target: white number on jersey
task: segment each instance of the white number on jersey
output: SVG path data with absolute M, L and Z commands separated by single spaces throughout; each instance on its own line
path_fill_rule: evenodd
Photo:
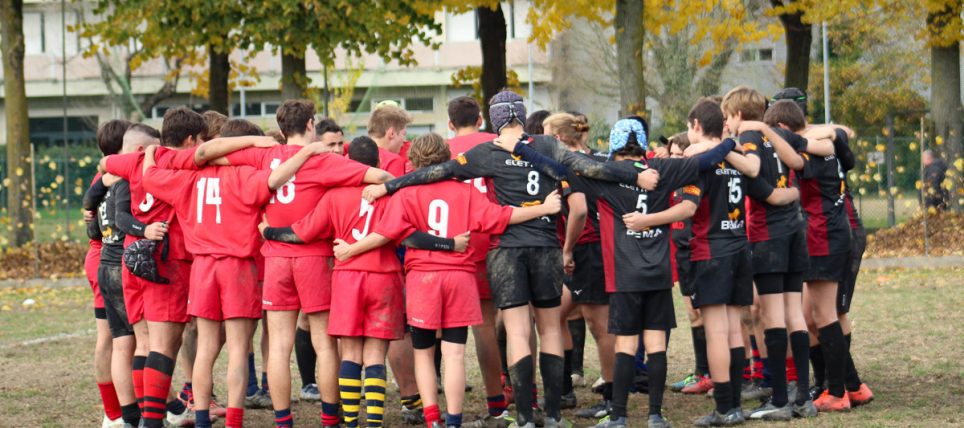
M 289 204 L 294 200 L 295 194 L 295 183 L 294 185 L 295 176 L 293 175 L 286 183 L 276 190 L 275 196 L 271 197 L 270 203 L 275 203 L 275 199 L 282 204 Z M 281 159 L 275 158 L 270 162 L 270 167 L 273 171 L 282 163 Z
M 215 206 L 216 210 L 215 223 L 221 225 L 221 219 L 220 206 L 222 202 L 220 194 L 219 178 L 213 178 L 201 177 L 197 183 L 197 224 L 203 223 L 203 213 L 205 204 Z
M 730 204 L 739 204 L 743 198 L 742 189 L 740 186 L 741 181 L 741 177 L 730 177 L 728 184 L 729 190 L 728 195 L 728 199 Z
M 540 185 L 539 180 L 540 176 L 538 171 L 529 171 L 527 178 L 526 190 L 528 194 L 534 196 L 539 193 Z
M 776 160 L 777 167 L 777 171 L 779 175 L 782 175 L 783 173 L 782 163 L 778 156 L 776 152 L 775 153 L 774 151 L 773 156 Z
M 361 231 L 356 228 L 352 228 L 352 236 L 356 241 L 360 241 L 368 235 L 374 207 L 366 200 L 362 199 L 360 204 L 359 217 L 365 217 L 364 227 Z
M 643 214 L 648 214 L 647 197 L 648 197 L 646 193 L 642 193 L 644 194 L 639 194 L 636 206 L 636 210 Z
M 152 207 L 154 203 L 154 197 L 150 193 L 146 193 L 144 200 L 137 207 L 143 212 L 149 212 Z
M 430 229 L 432 229 L 427 232 L 437 237 L 448 238 L 448 229 L 449 207 L 447 203 L 444 200 L 436 199 L 431 201 L 429 205 L 427 222 Z

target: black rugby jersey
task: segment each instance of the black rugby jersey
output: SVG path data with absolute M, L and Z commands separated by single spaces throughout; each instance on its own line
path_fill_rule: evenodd
M 761 162 L 758 176 L 754 178 L 747 177 L 747 196 L 749 196 L 749 210 L 747 218 L 748 237 L 750 242 L 760 242 L 789 235 L 798 231 L 803 224 L 803 219 L 800 206 L 798 202 L 780 206 L 771 205 L 765 201 L 772 193 L 774 189 L 788 188 L 790 184 L 790 171 L 786 164 L 780 160 L 771 142 L 758 131 L 748 131 L 740 135 L 740 141 L 746 148 L 748 144 L 755 145 Z M 806 140 L 797 134 L 778 128 L 774 128 L 796 151 L 806 150 Z
M 684 188 L 683 198 L 697 203 L 698 208 L 692 220 L 692 237 L 690 241 L 691 261 L 702 261 L 734 254 L 746 248 L 748 244 L 745 225 L 745 197 L 746 177 L 730 164 L 724 160 L 711 170 L 703 172 L 693 187 Z M 748 151 L 756 148 L 743 146 Z
M 118 197 L 120 193 L 126 193 L 129 202 L 129 183 L 125 180 L 120 180 L 109 188 L 97 210 L 98 223 L 100 227 L 102 238 L 101 263 L 111 266 L 120 266 L 124 248 L 125 233 L 117 224 Z M 129 204 L 126 208 L 129 213 L 130 210 Z
M 820 157 L 802 153 L 804 160 L 804 169 L 798 173 L 801 196 L 801 203 L 807 218 L 807 240 L 808 248 L 810 256 L 826 256 L 846 253 L 850 246 L 850 224 L 847 216 L 844 177 L 844 172 L 836 156 Z
M 577 244 L 579 245 L 600 242 L 599 229 L 599 216 L 596 201 L 596 197 L 595 192 L 591 191 L 592 187 L 587 181 L 593 181 L 577 174 L 570 174 L 568 179 L 572 192 L 577 193 L 582 193 L 585 195 L 587 207 L 587 219 L 584 230 L 578 238 Z M 589 153 L 579 152 L 575 152 L 577 155 L 584 156 L 595 161 L 604 162 L 608 160 L 606 154 L 602 154 L 595 150 L 590 149 Z M 568 208 L 566 204 L 563 205 L 563 215 L 568 217 Z

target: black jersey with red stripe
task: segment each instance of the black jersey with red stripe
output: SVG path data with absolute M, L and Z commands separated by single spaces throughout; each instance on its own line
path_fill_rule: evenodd
M 808 249 L 811 256 L 823 256 L 847 253 L 850 247 L 850 225 L 846 210 L 846 196 L 843 170 L 836 156 L 820 157 L 802 153 L 804 160 L 804 169 L 798 174 L 801 196 L 801 202 L 807 218 L 807 239 Z
M 741 251 L 747 247 L 748 243 L 746 232 L 745 203 L 745 176 L 725 160 L 710 170 L 702 173 L 696 185 L 697 191 L 684 189 L 684 198 L 698 204 L 698 208 L 692 219 L 692 237 L 690 241 L 691 261 L 701 261 L 730 255 Z
M 657 290 L 671 288 L 673 284 L 670 256 L 670 225 L 662 225 L 639 232 L 628 230 L 621 216 L 631 212 L 654 213 L 668 209 L 674 189 L 696 182 L 699 176 L 699 162 L 696 158 L 684 159 L 651 159 L 646 163 L 627 160 L 616 162 L 623 168 L 641 171 L 650 166 L 660 172 L 659 185 L 652 191 L 647 191 L 636 186 L 591 180 L 586 180 L 591 192 L 596 193 L 599 216 L 600 233 L 607 292 L 632 292 Z
M 780 206 L 771 205 L 765 201 L 775 190 L 790 187 L 790 170 L 785 163 L 780 160 L 771 142 L 758 131 L 749 131 L 740 134 L 740 141 L 746 149 L 749 145 L 755 146 L 760 159 L 760 167 L 758 177 L 748 178 L 746 187 L 749 204 L 747 219 L 748 235 L 750 242 L 760 242 L 789 235 L 799 230 L 804 222 L 798 202 Z M 788 143 L 799 151 L 805 150 L 806 140 L 794 133 L 775 128 Z M 803 140 L 802 143 L 794 140 Z
M 847 213 L 850 226 L 852 230 L 859 230 L 863 229 L 862 221 L 861 220 L 854 204 L 853 198 L 850 191 L 849 186 L 845 189 L 845 205 Z
M 599 227 L 599 216 L 596 201 L 596 197 L 595 192 L 590 191 L 590 185 L 586 182 L 590 180 L 574 172 L 570 176 L 568 180 L 573 193 L 582 193 L 585 195 L 587 207 L 587 220 L 584 228 L 582 234 L 578 237 L 577 244 L 582 245 L 600 242 Z M 607 160 L 606 156 L 600 155 L 598 151 L 590 149 L 588 153 L 579 151 L 575 153 L 598 162 L 603 162 Z M 568 211 L 563 213 L 568 219 Z

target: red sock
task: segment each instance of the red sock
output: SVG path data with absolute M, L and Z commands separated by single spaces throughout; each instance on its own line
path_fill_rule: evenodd
M 166 402 L 171 384 L 171 378 L 174 368 L 174 361 L 168 357 L 156 352 L 151 352 L 148 357 L 144 371 L 144 403 L 143 418 L 149 420 L 164 420 L 166 413 Z
M 433 405 L 429 406 L 425 406 L 423 409 L 423 412 L 427 426 L 428 428 L 432 428 L 433 422 L 440 421 L 441 417 L 440 411 L 438 405 Z
M 144 378 L 143 373 L 146 360 L 146 356 L 136 356 L 133 358 L 132 369 L 132 382 L 137 403 L 141 411 L 143 412 L 144 406 Z
M 538 408 L 538 388 L 537 386 L 534 382 L 532 385 L 532 408 L 534 409 Z
M 798 380 L 797 372 L 794 360 L 792 357 L 786 359 L 786 374 L 787 382 L 794 382 Z
M 106 416 L 111 420 L 115 420 L 123 416 L 122 415 L 119 401 L 116 392 L 114 385 L 111 381 L 106 383 L 98 383 L 97 385 L 99 389 L 103 404 Z
M 225 418 L 225 424 L 226 428 L 243 428 L 243 419 L 244 411 L 242 408 L 238 408 L 228 407 L 227 412 Z

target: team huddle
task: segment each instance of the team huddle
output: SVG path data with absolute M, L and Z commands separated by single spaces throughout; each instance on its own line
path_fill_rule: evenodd
M 300 399 L 321 401 L 320 425 L 383 427 L 386 406 L 400 404 L 403 423 L 431 427 L 567 427 L 562 410 L 578 407 L 573 385 L 582 381 L 582 351 L 587 325 L 597 344 L 601 377 L 594 386 L 600 402 L 574 413 L 600 427 L 640 426 L 627 413 L 630 392 L 648 393 L 648 427 L 670 427 L 661 410 L 667 377 L 669 333 L 677 326 L 672 291 L 677 282 L 692 326 L 695 370 L 669 389 L 686 394 L 711 394 L 716 405 L 695 426 L 730 426 L 750 420 L 784 421 L 844 410 L 873 400 L 872 392 L 859 378 L 850 351 L 849 309 L 866 238 L 850 196 L 845 174 L 854 164 L 847 127 L 806 123 L 806 94 L 789 87 L 769 100 L 755 90 L 739 86 L 720 98 L 699 99 L 687 117 L 687 131 L 651 145 L 647 121 L 636 116 L 618 120 L 611 130 L 606 154 L 588 148 L 588 121 L 580 113 L 528 114 L 521 96 L 501 91 L 488 102 L 488 124 L 497 134 L 480 132 L 484 120 L 479 103 L 470 97 L 457 97 L 448 104 L 450 140 L 432 132 L 406 142 L 411 115 L 392 103 L 381 104 L 371 112 L 366 135 L 345 143 L 343 130 L 330 120 L 315 121 L 315 105 L 305 100 L 287 100 L 277 111 L 278 128 L 267 135 L 252 122 L 181 108 L 167 110 L 160 130 L 115 119 L 100 126 L 96 138 L 104 156 L 84 200 L 91 246 L 84 268 L 94 290 L 98 334 L 95 369 L 108 427 L 210 426 L 219 418 L 232 428 L 244 426 L 244 408 L 272 408 L 277 427 L 293 427 L 291 355 L 294 349 L 302 382 Z M 472 330 L 488 411 L 463 419 L 466 378 L 465 346 Z M 252 341 L 260 319 L 263 371 L 259 385 Z M 223 347 L 227 349 L 227 377 L 213 380 L 214 366 Z M 389 366 L 401 403 L 386 404 Z M 184 387 L 172 388 L 176 364 L 183 370 Z M 214 397 L 214 383 L 224 382 L 225 399 Z

